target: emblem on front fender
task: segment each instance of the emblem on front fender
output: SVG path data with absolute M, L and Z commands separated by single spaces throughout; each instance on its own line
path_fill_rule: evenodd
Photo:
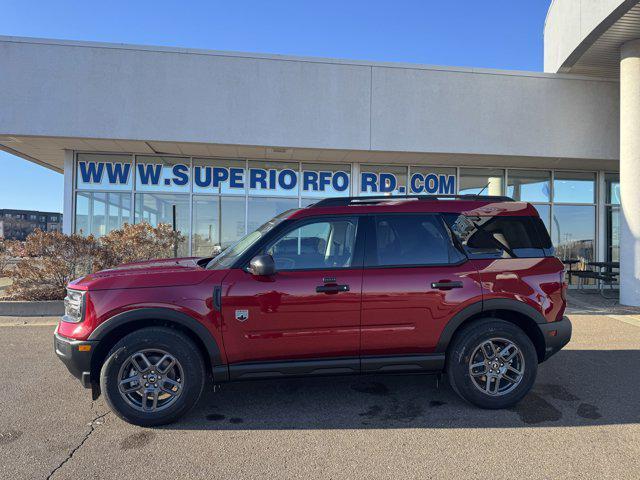
M 236 310 L 235 312 L 235 316 L 236 320 L 243 322 L 247 320 L 249 318 L 249 314 L 248 310 Z

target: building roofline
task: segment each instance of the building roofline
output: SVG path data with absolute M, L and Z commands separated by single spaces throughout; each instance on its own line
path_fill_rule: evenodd
M 53 39 L 30 37 L 6 36 L 0 35 L 0 43 L 16 43 L 86 48 L 97 48 L 117 50 L 140 51 L 162 53 L 197 55 L 236 58 L 283 61 L 317 63 L 384 68 L 393 68 L 415 70 L 422 70 L 495 75 L 556 79 L 563 79 L 612 82 L 618 82 L 618 78 L 605 78 L 580 75 L 550 73 L 534 71 L 510 70 L 470 67 L 461 67 L 421 64 L 402 62 L 383 62 L 315 57 L 258 53 L 214 50 L 178 47 L 156 46 L 85 41 Z

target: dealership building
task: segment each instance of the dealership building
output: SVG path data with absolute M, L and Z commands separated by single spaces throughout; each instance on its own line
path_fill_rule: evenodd
M 535 204 L 549 231 L 559 257 L 579 259 L 577 269 L 591 261 L 621 261 L 621 301 L 627 304 L 640 304 L 640 39 L 640 0 L 554 0 L 550 6 L 544 29 L 544 73 L 357 61 L 12 37 L 0 37 L 0 149 L 64 174 L 64 232 L 102 235 L 126 222 L 174 223 L 185 236 L 180 253 L 206 256 L 218 245 L 226 246 L 281 211 L 309 204 L 330 196 L 480 193 L 506 195 Z

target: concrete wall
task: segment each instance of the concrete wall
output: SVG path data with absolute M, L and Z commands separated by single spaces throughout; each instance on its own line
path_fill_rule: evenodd
M 401 151 L 605 159 L 618 159 L 618 82 L 526 72 L 508 72 L 273 56 L 0 37 L 0 135 L 26 135 L 168 141 L 360 150 Z
M 427 151 L 556 157 L 618 158 L 618 87 L 616 83 L 555 77 L 403 69 L 373 68 L 372 132 L 372 148 L 383 150 Z
M 562 66 L 569 57 L 587 38 L 603 22 L 617 9 L 637 3 L 637 0 L 553 0 L 548 12 L 544 32 L 544 71 L 553 73 L 561 71 Z

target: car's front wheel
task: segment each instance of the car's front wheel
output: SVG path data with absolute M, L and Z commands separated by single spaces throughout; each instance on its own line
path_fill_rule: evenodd
M 116 343 L 109 353 L 101 369 L 100 380 L 101 389 L 110 408 L 120 417 L 127 422 L 142 426 L 155 426 L 170 423 L 182 416 L 196 404 L 202 392 L 205 380 L 205 367 L 198 349 L 188 337 L 173 329 L 162 327 L 149 327 L 134 332 L 126 336 Z
M 462 329 L 456 336 L 447 355 L 447 373 L 451 386 L 464 399 L 482 408 L 495 409 L 505 408 L 515 405 L 529 392 L 536 378 L 538 361 L 537 354 L 534 345 L 524 331 L 514 324 L 498 319 L 489 318 L 477 321 Z

